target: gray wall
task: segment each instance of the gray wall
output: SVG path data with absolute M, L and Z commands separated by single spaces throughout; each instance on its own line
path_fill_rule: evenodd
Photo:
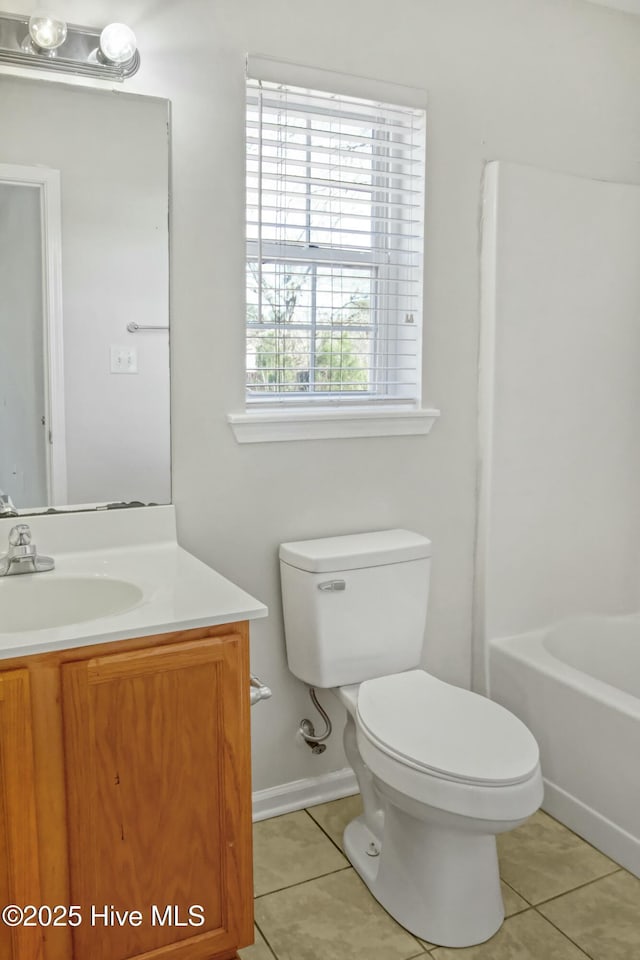
M 487 224 L 483 244 L 487 299 L 483 319 L 483 412 L 481 438 L 483 469 L 482 521 L 478 571 L 484 590 L 484 624 L 480 625 L 487 640 L 523 633 L 572 615 L 629 613 L 637 611 L 640 576 L 640 418 L 640 326 L 637 319 L 640 300 L 640 187 L 574 177 L 502 162 L 488 168 L 487 182 L 494 199 L 485 206 Z
M 477 362 L 479 319 L 479 216 L 483 167 L 487 159 L 503 158 L 603 179 L 640 182 L 639 19 L 578 0 L 330 0 L 318 4 L 288 0 L 184 0 L 180 3 L 138 0 L 60 0 L 57 9 L 71 21 L 100 24 L 121 18 L 137 30 L 144 66 L 127 88 L 171 98 L 173 105 L 173 411 L 174 495 L 182 544 L 267 603 L 272 615 L 253 627 L 252 666 L 274 689 L 274 699 L 254 710 L 254 787 L 263 788 L 344 766 L 338 735 L 318 760 L 294 739 L 297 722 L 309 712 L 306 689 L 286 672 L 276 553 L 281 540 L 399 525 L 430 535 L 435 546 L 425 662 L 440 677 L 466 686 L 470 682 L 477 431 Z M 244 59 L 248 51 L 301 63 L 425 88 L 429 91 L 424 366 L 424 401 L 441 407 L 442 417 L 428 437 L 327 441 L 237 446 L 224 417 L 242 406 L 244 265 Z

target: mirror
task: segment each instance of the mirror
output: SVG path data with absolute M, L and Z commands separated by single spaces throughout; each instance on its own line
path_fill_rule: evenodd
M 161 503 L 170 501 L 170 435 L 168 263 L 169 105 L 165 100 L 0 75 L 0 421 L 0 488 L 21 512 L 53 507 L 135 501 Z

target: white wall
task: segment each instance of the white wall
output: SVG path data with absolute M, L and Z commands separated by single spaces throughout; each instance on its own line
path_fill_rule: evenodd
M 640 0 L 589 0 L 589 2 L 595 3 L 618 10 L 640 15 Z
M 173 171 L 172 318 L 174 495 L 182 544 L 269 604 L 272 616 L 253 627 L 252 666 L 274 689 L 274 699 L 254 710 L 254 787 L 261 788 L 343 766 L 344 760 L 337 737 L 322 758 L 314 758 L 293 736 L 299 719 L 308 712 L 306 691 L 285 669 L 276 550 L 281 540 L 401 525 L 431 536 L 435 545 L 426 662 L 440 677 L 466 685 L 470 682 L 470 647 L 475 511 L 479 297 L 479 209 L 483 166 L 487 159 L 504 158 L 603 179 L 640 181 L 640 121 L 637 93 L 640 88 L 639 25 L 637 19 L 576 0 L 326 0 L 321 5 L 295 0 L 182 0 L 58 0 L 57 10 L 72 21 L 98 24 L 121 17 L 138 32 L 144 67 L 126 88 L 169 97 L 173 104 Z M 429 91 L 426 261 L 425 401 L 441 407 L 442 417 L 428 437 L 237 446 L 224 417 L 242 404 L 243 334 L 243 140 L 244 58 L 247 51 L 424 88 Z M 27 0 L 14 1 L 14 9 L 30 10 Z
M 483 483 L 479 580 L 484 590 L 484 632 L 487 639 L 525 632 L 573 614 L 616 614 L 637 610 L 640 575 L 640 498 L 637 491 L 640 472 L 640 328 L 640 186 L 608 183 L 501 162 L 488 166 L 483 247 L 483 346 L 482 357 L 484 414 L 482 419 Z

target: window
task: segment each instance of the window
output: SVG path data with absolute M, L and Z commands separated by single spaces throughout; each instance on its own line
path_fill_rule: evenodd
M 416 408 L 420 399 L 422 251 L 423 247 L 425 110 L 251 78 L 247 86 L 247 409 L 277 407 L 301 408 L 391 405 Z

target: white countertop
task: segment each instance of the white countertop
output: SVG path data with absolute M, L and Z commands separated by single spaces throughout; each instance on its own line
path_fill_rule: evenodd
M 171 537 L 173 508 L 151 508 L 165 513 L 159 516 L 158 540 L 149 533 L 149 514 L 139 510 L 118 511 L 118 517 L 82 515 L 90 519 L 83 521 L 74 514 L 72 535 L 68 539 L 75 549 L 70 553 L 50 548 L 65 541 L 62 516 L 12 518 L 11 524 L 24 521 L 30 524 L 39 553 L 55 556 L 55 571 L 6 577 L 0 581 L 0 605 L 3 591 L 22 592 L 25 604 L 30 603 L 30 584 L 72 577 L 111 578 L 131 582 L 142 591 L 142 598 L 130 609 L 97 619 L 41 629 L 0 633 L 0 660 L 100 643 L 254 619 L 267 616 L 267 607 L 184 550 Z M 7 519 L 0 521 L 0 552 L 4 552 L 5 535 L 10 525 Z M 142 544 L 135 542 L 137 518 L 133 514 L 142 514 Z M 80 526 L 86 530 L 86 543 L 81 543 Z

